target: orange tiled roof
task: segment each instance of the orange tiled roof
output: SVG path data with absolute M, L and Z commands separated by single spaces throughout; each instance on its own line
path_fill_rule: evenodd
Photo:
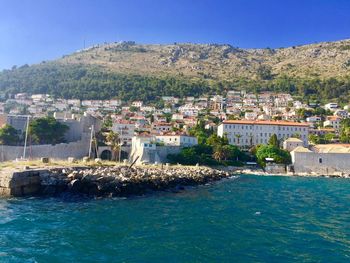
M 332 121 L 341 120 L 341 118 L 337 116 L 331 116 L 327 117 L 327 119 L 328 120 Z
M 284 121 L 274 121 L 256 120 L 253 121 L 249 120 L 226 120 L 222 123 L 225 124 L 238 124 L 257 125 L 268 125 L 287 126 L 296 126 L 307 127 L 310 125 L 307 123 L 303 123 Z

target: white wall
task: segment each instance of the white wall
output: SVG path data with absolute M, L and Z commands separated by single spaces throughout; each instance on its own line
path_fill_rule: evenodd
M 89 149 L 89 140 L 82 140 L 82 141 L 67 143 L 63 143 L 55 145 L 34 145 L 27 147 L 26 154 L 26 159 L 37 159 L 43 157 L 48 157 L 54 159 L 66 159 L 69 157 L 73 157 L 79 159 L 83 157 L 88 155 Z M 24 146 L 0 146 L 0 161 L 7 161 L 14 160 L 17 158 L 21 158 L 23 155 Z
M 321 153 L 309 152 L 305 153 L 295 152 L 291 152 L 295 173 L 309 173 L 313 172 L 325 175 L 334 173 L 335 172 L 341 172 L 350 174 L 350 153 Z M 322 162 L 319 162 L 321 158 Z

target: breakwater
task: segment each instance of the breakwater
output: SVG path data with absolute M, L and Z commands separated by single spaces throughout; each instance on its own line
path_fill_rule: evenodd
M 121 196 L 140 195 L 151 191 L 155 191 L 171 189 L 180 189 L 184 186 L 199 185 L 229 177 L 231 173 L 206 167 L 133 167 L 123 166 L 105 167 L 73 167 L 26 170 L 22 171 L 12 170 L 5 170 L 0 172 L 0 196 L 33 196 L 37 195 L 48 196 L 56 195 L 65 192 L 77 194 L 83 194 L 91 196 Z

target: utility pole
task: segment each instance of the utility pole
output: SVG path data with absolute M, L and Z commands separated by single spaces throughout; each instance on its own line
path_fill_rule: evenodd
M 21 158 L 25 159 L 26 157 L 26 153 L 27 141 L 28 137 L 29 125 L 29 120 L 30 116 L 27 116 L 26 130 L 25 137 L 25 142 L 24 144 L 23 157 Z
M 94 125 L 92 125 L 90 129 L 91 129 L 90 141 L 89 152 L 89 158 L 91 158 L 92 148 L 93 135 L 94 131 Z
M 123 130 L 122 126 L 120 129 L 119 142 L 120 140 L 119 147 L 119 164 L 121 161 L 121 148 L 123 143 L 122 142 L 122 135 L 123 131 L 122 128 Z

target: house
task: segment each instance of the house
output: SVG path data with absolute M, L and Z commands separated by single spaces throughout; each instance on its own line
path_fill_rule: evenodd
M 179 108 L 179 112 L 183 114 L 185 116 L 190 116 L 188 117 L 196 116 L 198 115 L 200 108 L 199 110 L 198 106 L 193 106 L 193 104 L 186 104 L 180 107 Z
M 293 137 L 286 139 L 283 143 L 283 149 L 289 151 L 289 152 L 300 146 L 302 147 L 304 146 L 304 142 L 301 140 L 297 138 L 291 138 Z
M 276 134 L 279 140 L 284 140 L 291 137 L 295 137 L 295 135 L 298 135 L 305 145 L 308 145 L 308 135 L 309 125 L 306 123 L 302 123 L 282 121 L 267 121 L 257 120 L 253 121 L 247 120 L 227 120 L 218 126 L 218 136 L 222 137 L 227 136 L 229 143 L 243 147 L 247 147 L 260 144 L 267 144 L 270 137 L 274 134 Z
M 167 132 L 172 130 L 172 125 L 171 123 L 161 122 L 156 122 L 152 124 L 152 130 L 156 132 L 157 133 L 163 132 Z
M 328 133 L 335 133 L 335 129 L 333 128 L 320 128 L 316 129 L 309 129 L 309 134 L 311 134 L 319 136 L 323 136 Z
M 133 107 L 135 107 L 139 108 L 143 106 L 143 102 L 141 101 L 133 101 L 132 104 Z
M 163 144 L 166 146 L 185 146 L 183 147 L 193 146 L 198 144 L 198 141 L 196 137 L 180 133 L 174 133 L 176 132 L 172 133 L 168 133 L 161 135 L 157 135 L 156 138 L 157 142 L 165 143 Z
M 316 145 L 309 149 L 300 146 L 294 149 L 291 153 L 293 168 L 295 173 L 315 173 L 323 175 L 341 174 L 345 173 L 350 174 L 350 144 L 327 144 L 325 145 Z
M 245 112 L 245 119 L 248 120 L 253 120 L 257 119 L 258 115 L 256 112 Z
M 336 111 L 334 110 L 338 109 L 338 104 L 336 103 L 329 103 L 327 104 L 323 107 L 327 110 Z
M 182 114 L 174 113 L 172 116 L 172 120 L 176 120 L 174 121 L 179 120 L 183 120 L 184 119 L 184 115 Z
M 347 110 L 343 110 L 339 109 L 334 112 L 334 116 L 336 116 L 342 118 L 348 118 L 349 116 L 349 112 Z
M 313 123 L 322 121 L 322 118 L 319 116 L 309 116 L 311 117 L 307 117 L 306 120 L 308 122 L 309 122 Z
M 121 139 L 122 145 L 130 146 L 131 145 L 133 136 L 134 136 L 136 125 L 134 121 L 120 120 L 115 122 L 114 122 L 112 126 L 112 131 L 119 134 L 119 138 Z
M 324 127 L 331 127 L 336 131 L 338 132 L 340 129 L 341 118 L 336 116 L 331 116 L 327 117 L 327 120 L 323 123 Z

